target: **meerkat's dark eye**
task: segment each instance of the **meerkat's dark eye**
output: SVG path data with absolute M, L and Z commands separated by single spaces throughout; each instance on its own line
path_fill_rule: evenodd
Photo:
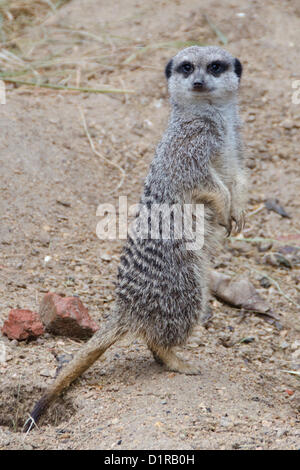
M 194 67 L 192 63 L 185 61 L 178 66 L 177 70 L 178 72 L 183 74 L 186 77 L 191 74 L 194 70 Z
M 211 74 L 217 77 L 219 76 L 228 69 L 228 65 L 226 62 L 220 61 L 214 61 L 207 66 L 207 71 Z

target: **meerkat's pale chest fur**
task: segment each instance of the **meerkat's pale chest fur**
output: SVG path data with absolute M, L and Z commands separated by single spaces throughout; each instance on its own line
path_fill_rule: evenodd
M 238 232 L 243 228 L 246 193 L 246 179 L 243 158 L 238 111 L 237 96 L 242 69 L 240 62 L 227 52 L 217 47 L 198 47 L 194 46 L 181 51 L 168 63 L 166 70 L 171 106 L 171 112 L 167 128 L 158 146 L 145 181 L 141 202 L 150 212 L 154 206 L 164 205 L 183 209 L 186 204 L 205 204 L 204 243 L 202 249 L 188 250 L 186 246 L 188 235 L 184 232 L 181 239 L 171 233 L 169 238 L 137 237 L 129 235 L 120 260 L 116 289 L 116 302 L 109 319 L 63 370 L 34 408 L 27 426 L 36 421 L 53 400 L 104 353 L 106 349 L 127 333 L 143 338 L 152 352 L 155 359 L 171 370 L 189 374 L 199 373 L 199 367 L 184 361 L 174 353 L 174 346 L 184 345 L 192 330 L 207 307 L 210 258 L 214 250 L 216 235 L 224 226 L 229 234 L 235 221 Z

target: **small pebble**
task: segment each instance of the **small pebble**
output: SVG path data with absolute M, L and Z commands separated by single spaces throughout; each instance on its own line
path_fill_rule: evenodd
M 52 259 L 52 257 L 48 255 L 46 257 L 45 255 L 44 262 L 45 265 L 49 264 Z
M 228 427 L 232 424 L 230 419 L 227 417 L 222 417 L 220 420 L 220 425 L 223 427 Z
M 48 369 L 44 369 L 40 371 L 40 375 L 45 377 L 49 377 L 54 378 L 55 376 L 55 371 L 52 371 Z
M 296 340 L 291 344 L 291 348 L 293 351 L 298 349 L 299 347 L 300 349 L 300 340 Z
M 264 278 L 261 278 L 259 282 L 260 282 L 260 285 L 264 288 L 269 288 L 271 285 L 271 281 L 266 277 L 262 277 Z

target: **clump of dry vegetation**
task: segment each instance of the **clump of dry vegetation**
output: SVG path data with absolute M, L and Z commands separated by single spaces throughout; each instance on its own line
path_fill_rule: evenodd
M 62 6 L 71 0 L 60 0 L 56 1 L 46 0 L 30 0 L 28 1 L 24 0 L 0 0 L 0 34 L 1 42 L 8 43 L 14 40 L 25 27 L 34 26 L 41 23 L 43 21 L 50 15 Z
M 17 0 L 12 2 L 0 1 L 0 37 L 1 41 L 0 64 L 0 78 L 8 82 L 57 89 L 66 89 L 84 91 L 97 91 L 102 92 L 119 90 L 90 90 L 74 86 L 67 86 L 74 72 L 77 73 L 77 83 L 78 81 L 78 66 L 89 61 L 94 65 L 94 58 L 89 55 L 90 51 L 87 52 L 88 59 L 78 55 L 76 46 L 87 38 L 101 42 L 103 40 L 85 31 L 73 31 L 65 29 L 48 34 L 46 28 L 47 20 L 56 13 L 59 8 L 71 0 L 61 0 L 54 3 L 48 0 L 25 1 Z
M 101 74 L 102 77 L 110 74 L 120 67 L 129 67 L 137 58 L 141 58 L 149 50 L 153 51 L 164 48 L 175 50 L 195 44 L 203 45 L 205 40 L 193 31 L 173 35 L 172 40 L 168 40 L 146 44 L 140 44 L 138 39 L 119 36 L 109 34 L 104 25 L 100 25 L 96 32 L 83 29 L 73 29 L 61 24 L 55 26 L 47 27 L 60 8 L 71 0 L 36 0 L 32 1 L 20 0 L 9 1 L 5 0 L 0 1 L 0 79 L 17 86 L 22 85 L 36 86 L 55 89 L 88 92 L 102 92 L 127 93 L 132 90 L 121 89 L 104 86 L 94 88 L 89 86 L 89 81 Z M 201 19 L 206 25 L 206 29 L 221 43 L 225 44 L 228 40 L 210 20 L 205 16 Z

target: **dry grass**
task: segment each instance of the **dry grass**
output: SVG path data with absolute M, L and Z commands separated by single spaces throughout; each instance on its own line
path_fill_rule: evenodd
M 111 74 L 115 71 L 121 72 L 125 68 L 131 67 L 133 62 L 142 57 L 145 52 L 166 48 L 175 51 L 180 47 L 184 47 L 194 44 L 203 45 L 203 38 L 199 38 L 196 33 L 174 34 L 171 40 L 141 44 L 134 38 L 123 37 L 109 34 L 101 24 L 96 31 L 79 30 L 60 25 L 54 25 L 52 20 L 60 8 L 70 2 L 70 0 L 0 0 L 0 79 L 10 83 L 14 86 L 34 86 L 63 91 L 125 93 L 130 92 L 120 79 L 121 89 L 117 86 L 110 86 Z M 224 41 L 224 37 L 214 24 L 209 23 L 208 30 L 213 31 L 219 41 Z M 94 86 L 90 85 L 98 76 L 102 76 L 103 84 Z M 208 25 L 208 19 L 203 17 L 203 22 Z M 51 20 L 51 28 L 48 21 Z
M 48 18 L 56 14 L 58 9 L 71 0 L 64 0 L 55 1 L 47 0 L 36 0 L 32 1 L 18 0 L 12 1 L 0 0 L 0 38 L 1 42 L 0 59 L 0 78 L 5 81 L 19 85 L 35 86 L 60 90 L 87 92 L 129 93 L 130 90 L 111 88 L 90 88 L 86 86 L 80 86 L 79 81 L 97 72 L 97 66 L 105 62 L 110 56 L 110 51 L 105 46 L 106 40 L 87 31 L 73 31 L 66 29 L 53 30 L 50 35 L 44 25 Z M 89 47 L 82 55 L 82 51 L 78 52 L 78 45 L 89 42 L 99 42 L 103 44 L 103 54 L 95 56 L 95 48 Z M 82 77 L 81 70 L 84 69 L 86 77 Z
M 44 0 L 0 0 L 0 37 L 2 42 L 11 41 L 16 36 L 25 28 L 29 26 L 34 26 L 45 20 L 50 15 L 63 5 L 69 2 L 71 0 L 62 0 L 58 1 Z

